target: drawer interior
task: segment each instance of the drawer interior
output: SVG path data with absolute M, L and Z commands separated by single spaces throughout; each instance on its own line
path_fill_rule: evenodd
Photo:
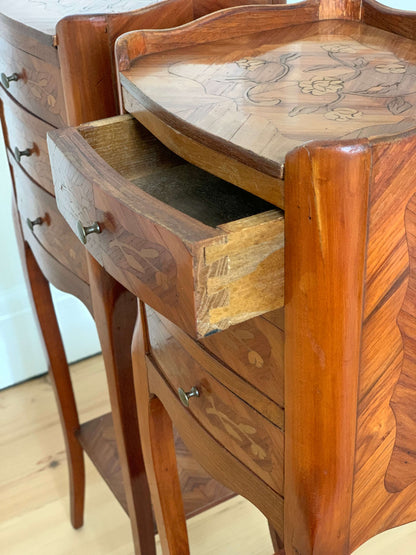
M 95 221 L 99 222 L 101 233 L 88 236 L 87 249 L 113 277 L 150 306 L 195 337 L 201 337 L 283 306 L 284 292 L 284 217 L 282 211 L 257 196 L 208 173 L 185 161 L 173 153 L 131 116 L 124 115 L 82 125 L 76 129 L 68 128 L 49 134 L 49 142 L 58 208 L 74 231 Z
M 108 164 L 120 174 L 146 193 L 179 211 L 211 227 L 217 226 L 275 209 L 272 204 L 209 173 L 181 159 L 163 145 L 135 119 L 123 117 L 98 122 L 79 128 L 81 135 Z

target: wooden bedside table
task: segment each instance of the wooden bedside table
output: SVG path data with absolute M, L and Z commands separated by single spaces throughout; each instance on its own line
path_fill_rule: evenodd
M 46 350 L 64 433 L 70 474 L 71 520 L 76 529 L 83 523 L 84 485 L 83 450 L 87 452 L 131 517 L 136 550 L 139 550 L 138 521 L 140 511 L 149 514 L 142 520 L 149 529 L 149 550 L 154 549 L 150 508 L 142 489 L 146 489 L 136 420 L 131 418 L 136 405 L 133 389 L 130 357 L 124 354 L 130 349 L 131 335 L 136 316 L 135 299 L 112 279 L 101 280 L 100 271 L 89 273 L 85 250 L 57 210 L 46 141 L 47 131 L 116 114 L 119 110 L 113 53 L 114 41 L 119 34 L 133 29 L 175 26 L 230 4 L 227 2 L 203 3 L 174 0 L 147 7 L 150 2 L 111 2 L 111 14 L 107 4 L 98 0 L 91 2 L 24 2 L 19 0 L 1 8 L 0 24 L 1 119 L 14 186 L 14 206 L 16 231 L 28 286 Z M 113 413 L 80 426 L 68 368 L 51 298 L 48 283 L 76 296 L 86 305 L 96 320 L 103 350 Z M 177 439 L 184 465 L 184 480 L 192 476 L 185 487 L 190 493 L 187 511 L 192 514 L 231 494 L 191 463 L 187 474 L 189 454 Z M 91 279 L 100 289 L 100 295 L 94 300 L 91 290 Z M 120 318 L 123 322 L 123 334 L 113 343 Z M 114 440 L 113 425 L 118 444 Z
M 413 345 L 416 334 L 414 280 L 416 108 L 415 16 L 384 8 L 372 0 L 335 2 L 313 0 L 286 7 L 242 7 L 223 11 L 176 29 L 133 32 L 120 38 L 116 48 L 123 106 L 143 127 L 128 118 L 100 122 L 50 135 L 50 149 L 59 209 L 73 229 L 87 204 L 89 225 L 98 222 L 102 229 L 86 246 L 102 267 L 141 299 L 141 311 L 134 338 L 133 357 L 143 449 L 158 526 L 166 553 L 182 555 L 189 550 L 177 476 L 170 423 L 174 423 L 193 454 L 216 479 L 244 495 L 262 510 L 282 540 L 287 554 L 347 554 L 381 531 L 416 519 L 416 470 L 414 453 L 416 372 Z M 198 207 L 198 182 L 207 197 L 220 199 L 216 188 L 225 186 L 228 181 L 228 194 L 237 201 L 249 192 L 274 206 L 267 210 L 258 206 L 255 212 L 207 223 L 211 204 L 203 199 Z M 275 225 L 284 220 L 284 256 L 282 260 L 282 235 L 248 225 L 251 218 L 264 220 Z M 154 152 L 153 164 L 142 164 L 130 144 L 145 145 Z M 157 195 L 168 183 L 175 187 L 174 199 L 163 205 Z M 284 310 L 278 310 L 281 287 L 280 271 L 284 271 Z M 242 231 L 237 246 L 223 228 Z M 186 169 L 181 179 L 173 179 L 182 165 Z M 67 187 L 76 175 L 77 191 Z M 253 197 L 241 205 L 256 207 Z M 218 200 L 217 205 L 225 213 L 226 202 Z M 248 311 L 238 310 L 246 297 Z M 283 544 L 275 537 L 275 550 Z M 253 379 L 257 367 L 263 374 Z

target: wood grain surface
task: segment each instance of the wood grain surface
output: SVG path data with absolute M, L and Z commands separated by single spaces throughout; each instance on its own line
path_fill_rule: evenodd
M 296 25 L 319 20 L 319 0 L 310 0 L 302 3 L 298 6 L 290 5 L 285 6 L 267 5 L 267 2 L 254 8 L 249 6 L 240 6 L 212 13 L 201 19 L 176 28 L 163 30 L 141 30 L 125 34 L 116 41 L 116 58 L 119 70 L 127 70 L 135 59 L 146 54 L 217 41 L 225 37 L 232 39 L 256 32 L 260 29 L 267 30 L 291 26 L 296 18 Z
M 68 523 L 67 496 L 67 474 L 63 440 L 51 385 L 46 375 L 2 391 L 2 416 L 4 424 L 3 446 L 8 455 L 1 466 L 2 492 L 0 544 L 8 546 L 8 555 L 19 555 L 36 550 L 44 555 L 55 555 L 65 548 L 66 554 L 82 553 L 86 545 L 85 532 L 76 533 Z M 188 521 L 187 525 L 192 555 L 254 555 L 269 555 L 273 552 L 264 516 L 248 501 L 238 496 Z M 96 555 L 116 555 L 133 552 L 129 520 L 87 457 L 86 464 L 87 495 L 86 500 L 86 516 L 89 550 Z M 101 356 L 96 356 L 73 365 L 70 369 L 79 411 L 88 420 L 93 419 L 109 410 L 107 387 L 103 378 L 104 372 Z M 384 533 L 368 542 L 357 551 L 357 555 L 390 555 L 396 552 L 402 555 L 413 555 L 416 538 L 416 527 L 414 523 Z M 160 543 L 157 539 L 157 554 L 161 554 Z M 91 390 L 96 394 L 91 403 Z M 20 456 L 24 449 L 25 457 Z
M 111 168 L 82 147 L 78 136 L 70 148 L 55 151 L 62 193 L 67 200 L 72 194 L 67 183 L 76 184 L 68 213 L 73 217 L 84 210 L 103 223 L 104 233 L 91 240 L 90 250 L 116 278 L 186 331 L 167 321 L 155 327 L 137 327 L 134 346 L 135 374 L 146 464 L 165 551 L 186 554 L 188 546 L 175 463 L 171 419 L 178 424 L 186 443 L 211 473 L 253 501 L 269 519 L 280 536 L 285 528 L 286 554 L 349 553 L 374 534 L 415 518 L 414 509 L 416 466 L 413 445 L 416 417 L 413 407 L 415 397 L 413 292 L 415 209 L 413 178 L 416 76 L 414 17 L 378 6 L 374 1 L 312 1 L 296 6 L 234 7 L 174 29 L 131 32 L 116 43 L 125 108 L 172 150 L 185 159 L 240 186 L 251 180 L 250 191 L 285 208 L 285 332 L 270 331 L 281 362 L 285 340 L 285 372 L 270 376 L 276 395 L 265 395 L 266 380 L 252 380 L 247 366 L 239 377 L 233 376 L 244 360 L 256 365 L 271 342 L 260 339 L 258 319 L 254 328 L 235 327 L 221 343 L 221 335 L 198 344 L 184 332 L 202 336 L 213 329 L 213 320 L 196 330 L 196 323 L 209 301 L 200 292 L 206 273 L 211 273 L 207 293 L 224 291 L 223 258 L 236 254 L 237 283 L 250 260 L 259 268 L 267 253 L 252 236 L 264 237 L 265 214 L 218 224 L 195 223 L 171 206 L 163 209 L 156 198 L 149 202 L 147 190 L 131 161 L 138 150 L 126 148 L 120 155 L 108 145 L 132 143 L 111 132 L 107 141 L 92 140 Z M 138 229 L 153 244 L 162 239 L 164 275 L 171 284 L 177 268 L 188 265 L 188 271 L 164 297 L 149 294 L 151 279 L 140 274 L 143 263 L 136 255 Z M 184 382 L 187 389 L 199 381 L 204 395 L 188 410 L 179 405 L 174 389 Z M 234 331 L 243 331 L 244 349 L 229 352 L 225 365 L 219 360 L 228 340 L 236 346 Z M 169 313 L 164 310 L 170 299 L 185 289 L 198 292 Z M 106 50 L 106 18 L 97 18 L 97 42 Z M 127 252 L 126 269 L 110 249 L 115 240 Z M 178 23 L 192 17 L 190 4 L 177 3 Z M 165 152 L 156 159 L 170 171 L 179 161 Z M 251 306 L 239 285 L 233 293 L 245 306 Z M 273 278 L 261 269 L 259 280 L 270 287 Z M 139 143 L 147 154 L 157 143 L 146 140 Z M 98 84 L 105 62 L 99 71 L 91 73 L 92 83 Z M 262 330 L 275 325 L 272 317 L 262 320 Z M 139 254 L 156 255 L 151 249 L 140 244 Z M 92 124 L 85 132 L 91 139 L 98 127 Z M 82 25 L 71 35 L 84 40 Z M 264 300 L 258 288 L 252 306 Z M 71 109 L 78 114 L 82 103 L 78 98 Z M 220 307 L 214 326 L 220 318 L 230 318 Z M 264 452 L 265 469 L 255 461 Z M 272 266 L 282 268 L 281 260 L 272 259 Z M 74 172 L 74 153 L 81 162 Z M 133 266 L 137 280 L 126 274 Z M 257 314 L 249 307 L 245 317 Z M 266 442 L 276 443 L 268 452 Z
M 205 356 L 196 349 L 192 350 L 185 344 L 175 338 L 179 333 L 153 313 L 149 321 L 149 339 L 151 347 L 151 355 L 174 392 L 180 387 L 187 392 L 195 385 L 200 391 L 200 397 L 190 402 L 189 411 L 194 417 L 218 443 L 226 448 L 266 483 L 281 495 L 283 491 L 283 433 L 262 416 L 268 410 L 262 411 L 258 404 L 251 402 L 250 391 L 243 400 L 238 397 L 239 389 L 237 383 L 234 391 L 225 386 L 221 373 L 216 374 L 212 370 L 212 363 L 206 368 Z
M 2 12 L 0 15 L 0 29 L 2 38 L 14 47 L 45 62 L 53 65 L 59 68 L 59 62 L 58 55 L 54 39 L 53 33 L 44 33 L 32 27 L 29 27 L 21 23 L 21 18 L 17 17 L 13 19 L 3 14 L 4 5 L 2 7 Z M 25 9 L 20 14 L 22 15 L 25 13 Z
M 148 111 L 156 115 L 165 125 L 212 148 L 277 178 L 283 178 L 285 157 L 290 150 L 310 140 L 337 140 L 394 135 L 415 127 L 415 105 L 413 101 L 416 83 L 413 77 L 416 67 L 413 42 L 374 28 L 364 27 L 361 23 L 325 21 L 317 23 L 249 34 L 230 40 L 211 42 L 208 50 L 205 44 L 188 46 L 153 54 L 152 45 L 145 47 L 146 56 L 137 58 L 121 75 L 122 86 Z M 128 109 L 141 120 L 143 111 L 133 107 Z M 167 50 L 156 43 L 154 50 Z M 170 34 L 166 31 L 164 39 L 167 45 Z
M 398 10 L 380 3 L 375 0 L 362 0 L 362 7 L 361 12 L 362 21 L 368 25 L 380 28 L 411 39 L 415 41 L 416 35 L 415 27 L 416 15 L 413 11 Z
M 156 136 L 164 145 L 184 159 L 212 174 L 225 180 L 279 207 L 284 209 L 284 181 L 263 173 L 254 167 L 249 166 L 229 157 L 226 152 L 220 152 L 193 138 L 183 134 L 178 134 L 174 128 L 168 127 L 154 114 L 144 108 L 124 87 L 122 90 L 123 104 L 126 111 L 131 114 Z
M 351 545 L 352 549 L 370 537 L 386 529 L 415 519 L 414 498 L 416 490 L 414 456 L 409 438 L 414 428 L 414 412 L 412 400 L 414 395 L 414 368 L 412 363 L 414 335 L 413 314 L 413 238 L 412 213 L 415 193 L 413 160 L 416 144 L 414 137 L 410 135 L 392 143 L 382 142 L 373 146 L 373 177 L 370 190 L 370 205 L 364 305 L 364 312 L 359 391 L 354 490 L 351 529 Z
M 162 532 L 162 547 L 168 553 L 182 555 L 188 552 L 188 544 L 181 507 L 182 503 L 175 488 L 176 476 L 176 464 L 167 453 L 171 436 L 170 417 L 174 421 L 185 443 L 208 472 L 230 488 L 246 496 L 270 517 L 273 527 L 282 535 L 283 499 L 234 457 L 217 443 L 179 402 L 177 394 L 173 392 L 159 373 L 160 369 L 152 356 L 145 358 L 145 353 L 151 353 L 150 339 L 148 335 L 144 308 L 142 305 L 141 318 L 136 327 L 133 348 L 133 362 L 135 370 L 135 387 L 139 399 L 140 423 L 143 441 L 143 446 L 158 527 Z M 167 445 L 163 453 L 159 452 L 162 444 Z M 151 395 L 156 394 L 158 399 Z
M 83 281 L 88 283 L 88 270 L 85 250 L 62 216 L 58 211 L 54 197 L 33 182 L 21 168 L 15 160 L 13 156 L 9 154 L 9 162 L 13 169 L 13 176 L 16 189 L 16 197 L 22 224 L 25 228 L 25 236 L 32 235 L 34 240 L 39 242 L 43 248 L 64 266 L 68 268 Z M 28 229 L 27 220 L 36 221 L 40 217 L 41 223 L 33 226 L 32 230 Z
M 50 167 L 46 138 L 47 132 L 55 129 L 51 125 L 36 117 L 25 110 L 18 104 L 2 88 L 0 94 L 4 112 L 4 119 L 6 127 L 5 142 L 10 151 L 14 154 L 16 148 L 20 151 L 29 150 L 29 156 L 21 156 L 19 163 L 24 171 L 28 173 L 34 181 L 53 195 L 54 189 Z
M 33 282 L 31 286 L 34 290 L 33 296 L 36 296 L 38 278 L 37 274 L 38 270 L 42 276 L 46 278 L 49 283 L 53 283 L 58 289 L 65 291 L 75 296 L 82 301 L 89 311 L 92 313 L 92 305 L 90 289 L 88 282 L 83 280 L 69 268 L 65 266 L 44 248 L 27 226 L 23 228 L 21 221 L 16 219 L 18 223 L 19 238 L 18 247 L 28 252 L 24 256 L 28 258 L 28 263 L 32 264 L 32 258 L 37 263 L 33 265 L 32 276 Z M 13 179 L 14 173 L 13 166 L 10 166 Z M 60 335 L 56 336 L 55 341 L 60 341 Z M 12 202 L 17 203 L 14 197 Z M 83 251 L 81 256 L 86 257 Z M 50 310 L 46 305 L 45 310 Z M 26 267 L 22 264 L 24 271 Z
M 66 113 L 60 71 L 58 65 L 50 63 L 15 47 L 4 40 L 0 38 L 0 71 L 8 77 L 17 72 L 18 80 L 10 82 L 8 91 L 13 98 L 29 111 L 56 127 L 66 125 Z
M 170 148 L 184 158 L 215 173 L 208 165 L 210 157 L 226 156 L 225 169 L 231 181 L 243 164 L 284 182 L 285 232 L 285 553 L 349 553 L 374 534 L 415 518 L 412 510 L 416 473 L 413 441 L 416 416 L 413 409 L 416 385 L 414 373 L 414 264 L 415 204 L 413 196 L 416 63 L 414 15 L 386 8 L 371 0 L 360 2 L 309 2 L 296 8 L 296 26 L 289 7 L 236 8 L 172 30 L 129 33 L 116 43 L 124 107 Z M 172 417 L 180 419 L 162 381 L 164 361 L 156 371 L 148 365 L 150 381 L 163 398 Z M 236 24 L 245 18 L 249 22 L 244 30 Z M 254 22 L 261 22 L 262 33 L 255 33 Z
M 210 352 L 227 365 L 239 376 L 246 380 L 264 394 L 272 399 L 282 407 L 284 406 L 284 332 L 276 327 L 263 317 L 257 317 L 240 324 L 233 326 L 219 334 L 214 334 L 201 339 L 200 343 Z
M 279 536 L 283 538 L 283 498 L 252 472 L 226 449 L 220 447 L 210 434 L 206 432 L 204 428 L 199 425 L 188 411 L 184 409 L 177 397 L 167 385 L 149 358 L 146 363 L 150 370 L 149 377 L 150 391 L 154 392 L 160 398 L 169 414 L 170 418 L 174 420 L 183 439 L 190 451 L 205 469 L 221 483 L 250 500 L 255 505 L 268 517 Z
M 326 145 L 310 145 L 292 153 L 287 160 L 285 291 L 285 525 L 286 549 L 288 553 L 348 553 L 350 519 L 354 463 L 360 346 L 369 181 L 371 168 L 371 158 L 365 142 L 348 146 Z
M 21 160 L 22 169 L 15 165 L 15 173 L 24 173 L 26 185 L 30 176 L 49 192 L 53 192 L 48 165 L 41 167 L 39 160 L 45 153 L 45 137 L 50 125 L 57 126 L 89 120 L 113 114 L 118 111 L 115 81 L 115 69 L 112 56 L 114 40 L 118 34 L 136 27 L 174 26 L 215 9 L 229 6 L 227 1 L 204 2 L 199 6 L 184 0 L 163 3 L 159 6 L 140 11 L 141 3 L 113 2 L 104 6 L 102 2 L 21 2 L 4 6 L 0 17 L 1 45 L 4 62 L 0 70 L 8 74 L 17 71 L 20 80 L 11 83 L 10 95 L 3 91 L 5 102 L 10 102 L 2 122 L 9 148 L 17 146 L 22 150 L 30 146 L 32 156 Z M 59 331 L 54 323 L 50 299 L 45 292 L 48 288 L 45 278 L 63 290 L 73 293 L 91 309 L 91 291 L 87 281 L 80 280 L 72 270 L 82 266 L 84 259 L 83 248 L 72 249 L 69 240 L 60 251 L 60 242 L 66 238 L 62 228 L 53 226 L 30 233 L 26 232 L 26 260 L 33 290 L 39 297 L 36 307 L 45 341 L 53 351 L 51 361 L 55 366 L 51 372 L 60 372 L 66 363 L 60 344 Z M 122 293 L 115 299 L 103 287 L 101 301 L 108 304 L 103 308 L 95 297 L 95 303 L 102 323 L 107 321 L 108 329 L 99 333 L 104 342 L 118 438 L 121 448 L 134 434 L 133 426 L 126 431 L 125 408 L 132 395 L 117 399 L 117 391 L 129 384 L 125 372 L 117 383 L 117 371 L 125 371 L 129 350 L 123 347 L 125 338 L 122 328 L 113 323 L 120 320 L 120 311 L 126 307 Z M 73 420 L 70 412 L 63 429 L 69 436 L 69 458 L 75 469 L 75 476 L 71 468 L 72 521 L 77 528 L 83 522 L 83 477 L 78 463 L 82 452 L 74 438 Z M 137 443 L 122 451 L 122 465 L 126 480 L 136 546 L 140 543 L 136 526 L 144 500 L 131 502 L 132 492 L 140 490 L 140 457 L 135 457 L 136 467 L 129 454 Z M 24 185 L 21 189 L 20 204 L 22 211 L 39 209 L 55 223 L 55 208 L 53 199 L 32 189 L 34 205 L 29 207 L 29 198 L 22 199 Z M 71 385 L 64 373 L 58 392 L 58 404 L 71 403 Z M 45 325 L 45 316 L 51 313 L 51 326 Z M 114 337 L 121 346 L 118 352 L 113 343 Z M 29 145 L 20 145 L 20 139 L 28 139 Z M 73 250 L 80 254 L 79 260 L 73 258 Z M 106 15 L 96 16 L 105 7 Z M 44 233 L 53 229 L 56 235 Z M 78 17 L 73 16 L 78 10 L 82 13 Z
M 181 348 L 192 358 L 198 361 L 209 374 L 227 388 L 282 430 L 284 429 L 284 416 L 283 407 L 271 401 L 267 391 L 264 386 L 258 388 L 254 388 L 247 382 L 243 372 L 241 372 L 236 368 L 234 371 L 226 365 L 222 359 L 218 360 L 200 346 L 204 344 L 206 339 L 214 337 L 221 337 L 222 334 L 228 335 L 227 330 L 218 335 L 216 334 L 201 339 L 197 342 L 177 326 L 158 313 L 156 314 L 148 306 L 146 312 L 150 323 L 148 328 L 152 329 L 160 321 L 162 326 L 167 329 L 165 333 L 172 335 L 172 341 L 176 341 Z M 283 380 L 278 382 L 278 391 L 282 393 L 283 385 Z M 266 357 L 267 351 L 263 345 L 259 350 Z M 279 355 L 283 357 L 283 350 Z M 152 321 L 154 317 L 156 324 Z
M 83 525 L 85 494 L 85 473 L 83 452 L 75 437 L 74 433 L 79 427 L 79 420 L 76 403 L 67 361 L 63 344 L 61 337 L 47 277 L 42 272 L 42 268 L 38 263 L 38 259 L 42 260 L 42 257 L 37 257 L 28 243 L 24 241 L 19 214 L 14 198 L 12 198 L 12 209 L 15 232 L 18 238 L 18 246 L 30 301 L 37 316 L 36 322 L 50 373 L 50 377 L 55 396 L 66 449 L 68 469 L 70 501 L 70 517 L 72 525 L 75 529 L 79 528 Z
M 74 128 L 50 134 L 49 141 L 58 205 L 74 232 L 80 219 L 84 226 L 98 220 L 103 232 L 88 239 L 87 247 L 108 272 L 151 306 L 177 323 L 194 336 L 202 336 L 282 306 L 283 302 L 283 217 L 282 212 L 236 188 L 182 161 L 182 168 L 173 165 L 163 145 L 148 140 L 148 133 L 125 115 L 89 129 L 86 138 L 90 140 L 93 129 L 97 136 L 91 143 L 100 145 L 96 153 Z M 227 202 L 211 203 L 220 219 L 213 225 L 200 216 L 209 214 L 207 201 L 198 199 L 202 193 L 205 199 L 208 190 L 219 200 L 227 198 Z M 117 144 L 120 156 L 116 164 L 119 174 L 99 156 L 99 152 L 108 153 Z M 162 198 L 182 201 L 177 209 L 147 193 L 154 188 L 168 187 Z M 124 128 L 136 137 L 135 148 L 126 151 L 121 141 Z M 217 211 L 222 205 L 235 220 L 222 223 L 226 215 Z M 188 195 L 191 211 L 182 209 Z M 148 154 L 156 163 L 149 167 Z M 193 209 L 199 203 L 203 212 Z M 267 282 L 274 282 L 275 288 L 268 287 Z M 113 124 L 121 127 L 114 132 Z M 124 168 L 129 179 L 123 178 Z M 178 164 L 179 160 L 174 156 L 173 163 Z M 115 136 L 121 139 L 114 143 Z
M 96 260 L 89 256 L 88 260 L 91 292 L 94 316 L 101 344 L 109 390 L 110 403 L 125 494 L 136 555 L 150 555 L 155 553 L 153 522 L 150 494 L 141 447 L 136 407 L 130 350 L 132 335 L 137 315 L 137 303 L 135 297 L 103 269 Z
M 96 15 L 105 11 L 112 13 L 135 10 L 147 6 L 151 3 L 149 0 L 114 0 L 109 4 L 103 4 L 102 0 L 89 0 L 85 1 L 77 0 L 70 0 L 63 2 L 57 2 L 53 0 L 44 0 L 41 2 L 34 0 L 17 0 L 16 2 L 5 4 L 2 8 L 3 14 L 9 18 L 14 19 L 47 35 L 54 35 L 56 25 L 62 18 L 76 14 L 87 16 Z
M 137 2 L 126 0 L 105 5 L 95 0 L 81 7 L 78 2 L 69 16 L 57 22 L 56 28 L 59 58 L 66 97 L 69 124 L 74 125 L 115 114 L 121 109 L 117 102 L 116 76 L 117 72 L 113 54 L 115 41 L 119 35 L 138 29 L 169 28 L 179 26 L 213 11 L 235 5 L 247 3 L 247 0 L 220 0 L 199 2 L 190 0 L 168 0 L 152 4 L 152 0 L 141 0 Z M 73 56 L 74 51 L 82 53 L 87 51 L 89 55 Z M 96 16 L 92 17 L 88 15 L 95 5 Z M 81 73 L 84 79 L 78 79 Z M 100 98 L 100 102 L 96 103 L 96 98 Z

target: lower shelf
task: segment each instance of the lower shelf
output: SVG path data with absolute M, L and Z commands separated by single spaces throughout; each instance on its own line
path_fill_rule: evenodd
M 77 433 L 79 442 L 123 508 L 128 513 L 113 426 L 112 415 L 108 413 L 82 425 Z M 186 516 L 189 518 L 205 510 L 234 496 L 235 494 L 220 484 L 206 473 L 192 457 L 178 435 L 176 433 L 175 442 L 179 473 Z

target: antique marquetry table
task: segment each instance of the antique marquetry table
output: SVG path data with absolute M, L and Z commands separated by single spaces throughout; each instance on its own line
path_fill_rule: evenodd
M 382 7 L 374 1 L 307 1 L 297 5 L 229 8 L 174 29 L 130 32 L 119 38 L 116 45 L 122 104 L 129 114 L 54 133 L 49 140 L 58 207 L 72 228 L 88 231 L 87 248 L 99 265 L 140 299 L 140 314 L 133 340 L 133 364 L 142 444 L 155 513 L 165 553 L 185 554 L 188 548 L 171 435 L 171 420 L 198 461 L 221 482 L 250 499 L 270 520 L 276 550 L 284 545 L 287 554 L 349 554 L 372 535 L 416 518 L 416 459 L 413 439 L 416 429 L 415 305 L 416 169 L 416 16 Z

